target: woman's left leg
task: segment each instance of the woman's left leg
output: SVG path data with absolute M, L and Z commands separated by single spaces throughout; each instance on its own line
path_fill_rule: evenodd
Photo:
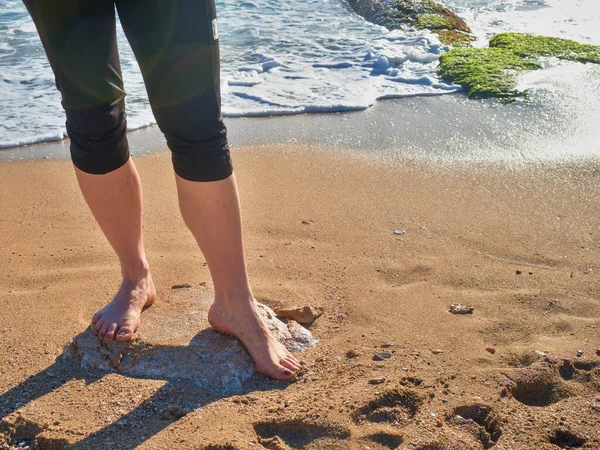
M 117 0 L 117 7 L 122 24 L 140 65 L 154 114 L 172 152 L 181 212 L 186 224 L 194 236 L 208 264 L 215 287 L 215 301 L 209 313 L 209 320 L 216 330 L 239 337 L 253 357 L 257 370 L 277 379 L 290 379 L 301 365 L 272 335 L 258 313 L 248 280 L 243 247 L 241 219 L 237 187 L 230 158 L 225 126 L 221 117 L 218 33 L 214 0 Z

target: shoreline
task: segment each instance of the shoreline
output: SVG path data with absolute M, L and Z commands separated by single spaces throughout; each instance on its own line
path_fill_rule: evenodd
M 431 161 L 443 164 L 499 164 L 517 167 L 529 164 L 593 162 L 600 156 L 600 150 L 595 143 L 596 139 L 595 124 L 600 116 L 600 86 L 593 81 L 600 77 L 600 67 L 590 65 L 553 63 L 548 69 L 531 73 L 521 78 L 520 83 L 525 90 L 530 85 L 539 86 L 525 101 L 504 105 L 495 100 L 469 100 L 463 95 L 423 96 L 379 101 L 367 110 L 336 113 L 319 113 L 279 116 L 225 118 L 231 146 L 305 145 L 351 149 L 369 154 L 377 159 Z M 68 139 L 0 150 L 0 161 L 55 158 L 68 158 Z M 164 138 L 156 125 L 128 133 L 132 155 L 136 156 L 166 150 Z

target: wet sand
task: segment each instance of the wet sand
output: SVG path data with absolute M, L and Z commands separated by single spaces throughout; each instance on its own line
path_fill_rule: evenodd
M 600 448 L 600 357 L 595 353 L 600 344 L 600 187 L 597 164 L 453 166 L 413 159 L 374 158 L 363 152 L 300 144 L 292 146 L 238 146 L 232 151 L 243 205 L 246 248 L 250 275 L 256 298 L 272 308 L 310 303 L 325 307 L 325 313 L 309 328 L 320 344 L 301 355 L 307 368 L 293 383 L 275 382 L 254 374 L 240 395 L 226 397 L 191 384 L 92 372 L 57 359 L 70 339 L 85 330 L 93 313 L 109 300 L 119 283 L 119 266 L 82 200 L 69 161 L 51 160 L 0 162 L 0 359 L 0 414 L 6 447 L 36 441 L 37 448 L 260 449 L 515 449 Z M 136 159 L 145 190 L 145 241 L 160 299 L 143 317 L 143 322 L 178 307 L 172 286 L 185 283 L 211 291 L 210 277 L 203 258 L 179 216 L 169 154 L 163 150 Z M 474 305 L 473 315 L 455 315 L 448 312 L 452 303 Z M 374 362 L 374 353 L 388 352 L 391 358 Z

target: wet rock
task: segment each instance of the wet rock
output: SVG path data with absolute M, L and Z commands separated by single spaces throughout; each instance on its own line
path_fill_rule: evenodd
M 386 379 L 386 377 L 377 377 L 369 380 L 368 383 L 372 385 L 376 385 L 385 383 Z
M 392 354 L 388 352 L 378 352 L 373 355 L 373 361 L 384 361 L 391 358 Z
M 465 315 L 466 314 L 473 314 L 475 307 L 471 305 L 461 304 L 452 304 L 450 307 L 450 312 L 453 314 Z
M 349 0 L 350 5 L 356 13 L 368 20 L 391 30 L 400 29 L 408 25 L 418 29 L 429 29 L 438 35 L 441 42 L 454 45 L 465 45 L 474 40 L 469 27 L 458 15 L 434 0 Z
M 281 308 L 275 311 L 278 317 L 283 318 L 291 319 L 303 324 L 310 324 L 320 316 L 324 312 L 324 308 L 311 305 L 305 305 L 307 306 L 299 307 Z
M 254 364 L 247 351 L 237 338 L 220 333 L 211 328 L 207 319 L 208 310 L 213 300 L 203 288 L 172 291 L 170 295 L 178 298 L 167 306 L 158 305 L 144 314 L 142 329 L 131 342 L 101 343 L 89 328 L 67 344 L 61 357 L 83 368 L 120 373 L 127 376 L 146 379 L 191 381 L 199 387 L 226 394 L 242 391 L 244 382 L 254 375 Z M 265 305 L 258 304 L 258 310 L 276 339 L 285 345 L 290 351 L 298 352 L 315 346 L 318 342 L 307 329 L 292 320 L 287 325 L 275 317 L 275 313 Z

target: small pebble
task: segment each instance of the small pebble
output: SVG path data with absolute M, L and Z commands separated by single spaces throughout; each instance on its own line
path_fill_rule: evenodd
M 487 346 L 486 351 L 492 354 L 495 354 L 496 353 L 496 349 L 492 347 L 488 347 Z
M 191 285 L 187 283 L 182 283 L 184 284 L 177 284 L 172 286 L 171 288 L 172 290 L 183 289 L 189 289 L 193 287 Z
M 380 346 L 383 348 L 388 348 L 393 346 L 395 344 L 391 343 L 385 343 Z M 600 349 L 597 350 L 600 351 Z
M 596 351 L 596 355 L 599 356 L 600 356 L 600 348 L 597 348 Z
M 353 349 L 349 349 L 346 353 L 346 358 L 350 359 L 353 358 L 360 356 L 360 354 L 357 350 Z
M 382 384 L 386 381 L 386 377 L 378 377 L 371 379 L 367 382 L 370 384 L 375 385 Z
M 547 356 L 547 352 L 546 352 L 539 350 L 535 350 L 535 354 L 538 356 L 542 357 L 546 357 Z
M 401 229 L 398 229 L 398 228 L 394 230 L 394 234 L 399 235 L 403 235 L 405 234 L 405 230 Z
M 383 361 L 391 358 L 391 353 L 387 352 L 378 352 L 373 355 L 373 361 Z
M 459 415 L 455 415 L 454 418 L 455 423 L 458 425 L 460 425 L 464 423 L 466 419 Z
M 470 305 L 460 304 L 452 304 L 450 307 L 450 312 L 453 314 L 473 314 L 475 307 Z
M 584 351 L 580 349 L 581 350 L 577 350 L 577 357 L 582 357 L 584 353 Z
M 178 407 L 168 407 L 162 411 L 160 418 L 162 420 L 168 420 L 179 419 L 187 415 L 188 411 L 182 408 Z
M 522 271 L 520 270 L 516 270 L 515 274 L 516 273 L 518 275 L 522 274 Z
M 434 349 L 433 348 L 432 353 L 436 355 L 439 354 L 443 353 L 443 350 L 439 349 Z

